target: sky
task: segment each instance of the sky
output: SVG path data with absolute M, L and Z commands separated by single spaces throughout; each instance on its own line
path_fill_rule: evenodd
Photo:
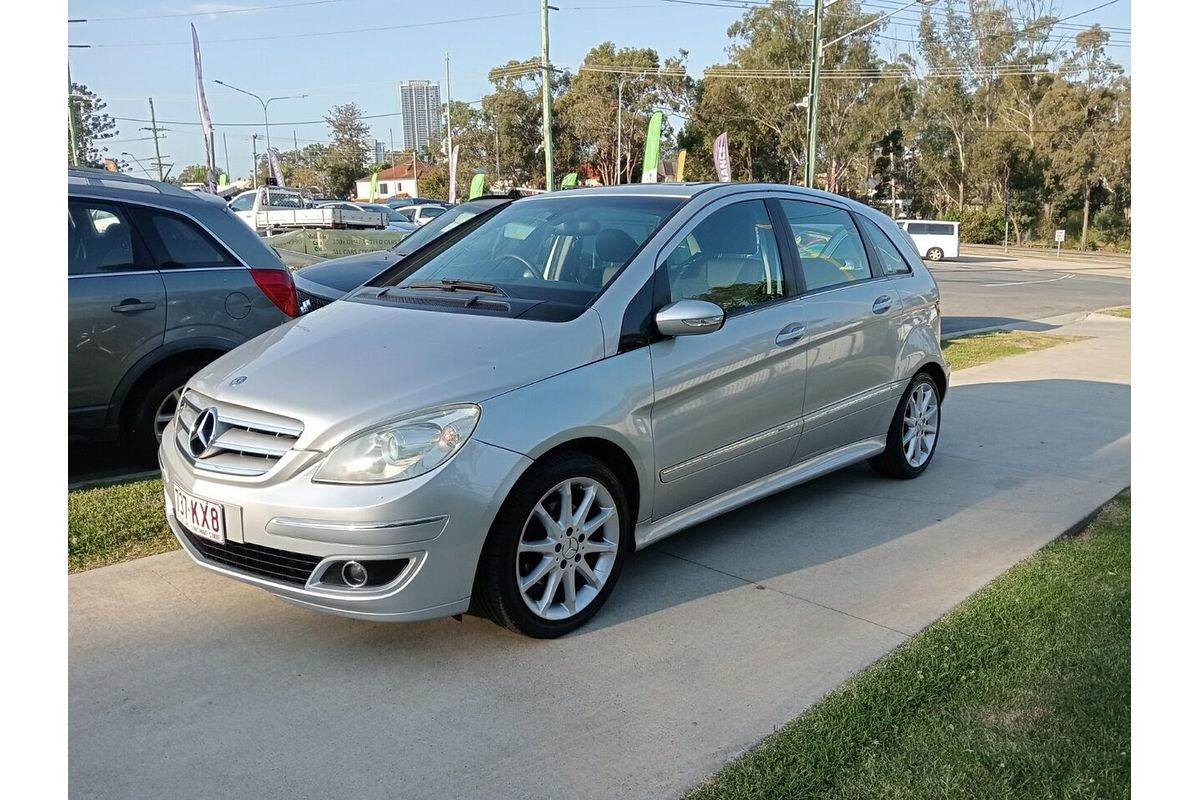
M 402 140 L 398 85 L 403 80 L 430 79 L 445 85 L 448 53 L 452 98 L 476 102 L 489 91 L 488 70 L 511 59 L 522 60 L 541 55 L 539 0 L 446 0 L 437 3 L 388 0 L 226 0 L 219 2 L 173 0 L 69 0 L 68 19 L 67 38 L 72 47 L 68 52 L 72 79 L 99 94 L 118 123 L 119 136 L 108 142 L 109 156 L 129 152 L 149 168 L 155 152 L 150 135 L 148 98 L 153 98 L 158 126 L 170 129 L 159 137 L 163 160 L 180 168 L 205 161 L 196 97 L 189 23 L 194 24 L 200 37 L 207 101 L 216 132 L 217 164 L 237 177 L 250 174 L 252 133 L 263 133 L 262 106 L 254 99 L 215 83 L 216 78 L 265 98 L 308 95 L 305 99 L 278 99 L 269 105 L 271 144 L 282 150 L 328 140 L 328 127 L 321 119 L 334 104 L 354 102 L 369 116 L 373 136 L 386 144 Z M 726 61 L 727 29 L 755 0 L 551 0 L 560 10 L 550 12 L 550 59 L 557 67 L 576 70 L 589 49 L 609 39 L 619 47 L 654 47 L 662 59 L 686 49 L 689 72 L 698 78 L 706 67 Z M 1049 0 L 1061 19 L 1078 14 L 1056 33 L 1073 38 L 1076 26 L 1097 23 L 1113 31 L 1109 55 L 1130 71 L 1130 0 Z M 883 55 L 914 50 L 919 6 L 893 16 L 877 41 Z M 884 13 L 907 4 L 906 0 L 860 0 L 866 11 Z

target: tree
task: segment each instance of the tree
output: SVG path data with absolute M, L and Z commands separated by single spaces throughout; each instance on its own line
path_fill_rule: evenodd
M 72 83 L 69 101 L 69 113 L 74 121 L 75 133 L 75 145 L 79 166 L 104 167 L 104 154 L 108 152 L 108 148 L 100 145 L 104 140 L 116 137 L 119 133 L 114 120 L 105 111 L 107 104 L 84 84 Z M 69 120 L 68 141 L 68 164 L 72 164 L 71 155 L 70 122 Z
M 330 128 L 331 141 L 325 156 L 325 170 L 328 175 L 328 191 L 337 196 L 347 196 L 354 191 L 357 179 L 362 177 L 369 150 L 366 141 L 370 128 L 363 119 L 362 111 L 356 103 L 334 106 L 324 118 Z
M 545 171 L 540 152 L 542 142 L 542 113 L 537 76 L 531 72 L 518 70 L 529 65 L 522 62 L 511 61 L 493 70 L 490 76 L 495 90 L 483 98 L 482 105 L 485 118 L 492 131 L 499 157 L 499 173 L 493 179 L 515 185 L 527 185 L 537 175 Z M 494 157 L 484 167 L 494 169 Z
M 206 183 L 208 173 L 207 166 L 203 165 L 192 165 L 184 168 L 178 173 L 177 182 L 181 184 L 186 183 Z

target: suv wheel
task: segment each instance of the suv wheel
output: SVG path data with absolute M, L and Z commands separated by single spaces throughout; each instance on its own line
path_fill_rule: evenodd
M 599 460 L 580 453 L 563 453 L 537 463 L 515 486 L 496 517 L 481 556 L 473 598 L 482 612 L 500 625 L 537 638 L 556 638 L 578 628 L 595 614 L 611 594 L 630 549 L 631 525 L 625 494 L 614 473 Z
M 907 387 L 893 418 L 888 434 L 885 451 L 869 460 L 870 466 L 879 474 L 885 477 L 904 479 L 915 478 L 925 470 L 932 459 L 940 433 L 940 395 L 936 384 L 928 373 L 923 372 L 916 375 Z
M 133 455 L 140 463 L 148 467 L 157 466 L 157 452 L 164 428 L 174 415 L 185 384 L 200 366 L 196 364 L 185 364 L 171 368 L 153 380 L 130 400 L 133 404 L 129 418 L 129 426 L 125 432 L 125 442 Z

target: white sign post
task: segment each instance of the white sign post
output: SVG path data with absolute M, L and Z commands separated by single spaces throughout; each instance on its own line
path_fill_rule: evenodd
M 1065 238 L 1065 230 L 1061 229 L 1057 229 L 1055 232 L 1055 238 L 1057 250 L 1056 258 L 1061 256 L 1061 245 Z

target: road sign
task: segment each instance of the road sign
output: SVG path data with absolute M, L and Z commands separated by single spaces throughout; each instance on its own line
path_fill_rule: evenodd
M 1061 229 L 1057 229 L 1055 232 L 1055 241 L 1060 243 L 1065 241 L 1065 230 Z

